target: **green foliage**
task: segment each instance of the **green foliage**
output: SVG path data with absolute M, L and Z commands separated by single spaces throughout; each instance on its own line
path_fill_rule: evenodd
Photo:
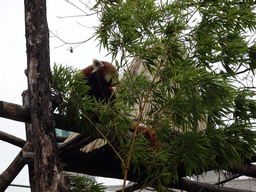
M 213 63 L 220 62 L 228 74 L 234 75 L 238 68 L 242 66 L 247 66 L 250 61 L 246 55 L 248 52 L 248 46 L 246 42 L 246 36 L 245 34 L 246 30 L 254 30 L 256 22 L 255 19 L 255 13 L 253 13 L 254 6 L 250 6 L 252 2 L 249 1 L 239 4 L 235 1 L 227 1 L 223 2 L 219 1 L 214 2 L 212 1 L 208 2 L 206 3 L 202 3 L 199 10 L 202 16 L 202 20 L 199 25 L 195 29 L 195 33 L 193 34 L 196 39 L 196 50 L 195 54 L 198 54 L 198 59 L 206 65 L 208 66 Z
M 88 107 L 92 105 L 91 101 L 93 99 L 85 96 L 88 94 L 89 86 L 85 85 L 86 82 L 79 73 L 79 70 L 75 69 L 71 67 L 64 67 L 63 65 L 59 65 L 59 66 L 55 64 L 53 67 L 53 70 L 51 79 L 52 81 L 53 95 L 60 95 L 62 96 L 64 101 L 63 103 L 64 105 L 70 103 L 75 103 L 79 100 L 83 100 L 84 104 L 88 104 Z M 62 110 L 64 110 L 65 111 L 58 110 L 63 114 L 65 114 L 68 106 L 61 106 Z M 89 109 L 92 110 L 92 108 Z
M 86 81 L 82 76 L 79 70 L 76 70 L 71 67 L 65 67 L 62 65 L 54 65 L 52 75 L 52 86 L 54 95 L 61 95 L 63 99 L 62 104 L 58 107 L 57 112 L 58 112 L 66 117 L 67 121 L 76 122 L 78 129 L 82 132 L 90 133 L 90 134 L 95 136 L 99 136 L 100 134 L 96 128 L 94 127 L 96 123 L 100 122 L 101 126 L 101 131 L 106 135 L 112 130 L 121 127 L 124 132 L 131 129 L 131 121 L 129 117 L 129 109 L 125 106 L 117 102 L 114 106 L 111 104 L 104 105 L 102 101 L 98 101 L 94 98 L 88 95 L 89 86 L 85 85 Z M 109 139 L 112 140 L 116 137 L 112 135 Z M 124 111 L 121 114 L 120 111 Z
M 254 125 L 252 120 L 255 116 L 255 101 L 251 99 L 251 92 L 236 88 L 234 83 L 237 79 L 236 75 L 243 71 L 254 70 L 255 47 L 249 45 L 246 32 L 254 30 L 256 22 L 253 1 L 245 1 L 241 2 L 235 1 L 165 1 L 150 1 L 146 0 L 138 1 L 128 0 L 112 2 L 100 1 L 96 8 L 101 7 L 102 12 L 99 16 L 101 24 L 97 31 L 101 44 L 108 49 L 110 54 L 114 57 L 121 52 L 121 63 L 125 59 L 125 55 L 138 56 L 145 60 L 144 66 L 151 74 L 151 79 L 142 74 L 133 76 L 126 72 L 125 77 L 118 89 L 118 93 L 125 104 L 131 107 L 138 105 L 143 110 L 143 102 L 150 103 L 151 108 L 141 121 L 145 124 L 156 129 L 160 141 L 164 143 L 168 141 L 170 145 L 149 158 L 146 164 L 149 168 L 147 182 L 152 182 L 152 178 L 159 178 L 154 180 L 160 187 L 163 181 L 177 180 L 179 166 L 186 166 L 187 175 L 204 171 L 210 168 L 217 170 L 227 167 L 229 161 L 240 162 L 254 154 L 255 145 L 254 133 L 251 129 Z M 199 129 L 200 121 L 208 125 L 203 130 Z M 177 130 L 181 130 L 180 134 L 172 134 Z
M 53 95 L 62 95 L 63 101 L 60 106 L 58 106 L 57 110 L 61 115 L 65 115 L 68 121 L 77 122 L 80 130 L 84 130 L 89 127 L 90 123 L 86 117 L 82 113 L 79 109 L 84 109 L 85 114 L 90 116 L 90 117 L 94 118 L 93 113 L 96 109 L 95 106 L 98 103 L 93 102 L 93 98 L 92 98 L 87 95 L 90 88 L 89 86 L 85 85 L 86 80 L 84 80 L 78 70 L 71 67 L 65 67 L 62 65 L 58 65 L 54 64 L 53 69 L 51 80 L 52 80 Z M 95 130 L 91 130 L 93 135 L 97 133 Z
M 88 176 L 82 176 L 68 175 L 70 180 L 70 187 L 69 191 L 72 192 L 82 192 L 80 191 L 89 192 L 104 192 L 106 188 L 100 183 L 98 183 L 92 180 L 92 178 Z
M 144 59 L 145 74 L 133 75 L 127 70 L 124 74 L 124 78 L 117 89 L 118 98 L 115 106 L 104 105 L 87 99 L 74 103 L 79 103 L 78 112 L 73 112 L 80 114 L 83 110 L 95 115 L 103 124 L 102 129 L 115 130 L 120 145 L 119 153 L 123 159 L 127 160 L 131 156 L 131 161 L 135 171 L 146 175 L 144 182 L 154 187 L 159 191 L 164 191 L 167 184 L 178 180 L 180 176 L 199 174 L 210 169 L 219 170 L 227 168 L 230 162 L 241 163 L 255 155 L 255 140 L 254 123 L 256 104 L 251 91 L 245 86 L 241 88 L 236 82 L 240 82 L 239 75 L 247 71 L 250 75 L 254 74 L 256 57 L 255 45 L 251 45 L 250 31 L 255 30 L 256 21 L 254 1 L 250 0 L 246 1 L 193 1 L 189 0 L 171 1 L 136 0 L 116 1 L 101 0 L 92 8 L 98 13 L 100 24 L 96 31 L 101 46 L 105 47 L 114 58 L 120 53 L 121 57 L 118 66 L 124 68 L 130 57 L 136 56 Z M 143 124 L 156 130 L 160 144 L 160 151 L 149 149 L 147 140 L 142 136 L 132 138 L 127 136 L 132 125 L 131 118 L 137 119 Z M 136 109 L 138 114 L 135 118 L 129 113 Z M 150 104 L 149 110 L 145 112 L 145 104 Z M 147 170 L 139 170 L 142 165 Z M 151 73 L 147 77 L 146 72 Z M 180 170 L 186 169 L 185 173 Z

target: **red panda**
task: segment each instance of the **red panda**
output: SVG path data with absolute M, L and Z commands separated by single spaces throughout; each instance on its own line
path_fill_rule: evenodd
M 82 70 L 81 74 L 82 73 L 84 77 L 88 80 L 87 84 L 91 87 L 89 91 L 89 95 L 94 97 L 98 100 L 104 100 L 107 102 L 112 102 L 116 97 L 115 92 L 114 94 L 113 86 L 117 84 L 118 83 L 117 76 L 117 71 L 115 67 L 111 64 L 109 62 L 101 61 L 94 59 L 92 65 Z M 149 142 L 150 140 L 150 146 L 154 149 L 158 148 L 157 143 L 156 145 L 157 136 L 155 131 L 151 128 L 139 126 L 138 131 L 142 133 Z M 131 130 L 134 131 L 134 129 Z
M 95 97 L 97 101 L 101 100 L 105 100 L 106 102 L 111 101 L 112 101 L 117 98 L 116 97 L 114 93 L 113 86 L 117 84 L 118 80 L 117 79 L 117 71 L 115 67 L 111 64 L 109 62 L 101 61 L 94 59 L 92 65 L 86 68 L 81 72 L 86 79 L 88 80 L 87 84 L 91 87 L 89 91 L 89 95 Z
M 159 149 L 159 143 L 157 143 L 157 135 L 155 130 L 151 128 L 147 127 L 139 126 L 138 128 L 138 132 L 141 132 L 144 136 L 150 143 L 149 145 L 154 149 L 160 150 Z

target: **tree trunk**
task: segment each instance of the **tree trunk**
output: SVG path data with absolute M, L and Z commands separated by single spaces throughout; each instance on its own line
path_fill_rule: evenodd
M 53 115 L 51 97 L 51 78 L 50 67 L 49 44 L 49 33 L 46 16 L 46 0 L 25 0 L 25 23 L 26 37 L 28 74 L 28 84 L 30 107 L 31 121 L 33 133 L 33 139 L 35 156 L 34 161 L 34 167 L 36 187 L 36 191 L 40 192 L 42 191 L 46 192 L 51 191 L 67 191 L 67 187 L 65 178 L 60 167 L 57 155 L 57 147 L 55 135 L 55 123 Z

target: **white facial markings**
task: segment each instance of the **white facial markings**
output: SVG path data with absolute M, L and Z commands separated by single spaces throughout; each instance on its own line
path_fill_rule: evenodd
M 105 67 L 104 66 L 104 64 L 100 61 L 96 59 L 93 59 L 93 66 L 94 70 L 93 68 L 92 73 L 93 73 L 99 70 L 99 68 Z

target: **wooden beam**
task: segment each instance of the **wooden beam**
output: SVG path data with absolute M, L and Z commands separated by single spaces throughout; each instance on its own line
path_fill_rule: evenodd
M 56 136 L 56 141 L 59 143 L 61 143 L 65 141 L 68 137 L 66 136 Z
M 22 139 L 7 133 L 0 131 L 0 140 L 7 142 L 21 148 L 25 145 L 26 141 Z M 69 137 L 61 136 L 56 136 L 56 141 L 59 142 L 63 142 Z
M 242 164 L 237 164 L 230 162 L 229 161 L 230 165 L 230 168 L 229 166 L 228 171 L 242 175 L 244 175 L 250 177 L 256 178 L 256 166 L 252 164 L 248 163 Z
M 24 122 L 31 122 L 30 113 L 29 108 L 26 108 L 23 106 L 15 104 L 2 101 L 0 101 L 0 117 L 6 118 L 17 121 Z
M 191 192 L 199 192 L 197 191 L 204 192 L 254 192 L 250 190 L 239 189 L 227 187 L 216 186 L 216 185 L 205 183 L 193 181 L 185 178 L 181 178 L 179 182 L 179 185 L 173 185 L 169 187 L 172 188 L 184 190 Z
M 0 101 L 0 117 L 1 117 L 17 121 L 27 123 L 31 123 L 30 111 L 29 108 L 19 105 L 11 103 L 6 102 L 4 101 Z M 76 121 L 67 121 L 64 116 L 58 114 L 54 114 L 55 124 L 55 128 L 58 128 L 63 130 L 76 132 L 85 134 L 89 135 L 90 131 L 88 131 L 86 130 L 94 129 L 93 125 L 92 125 L 89 123 L 84 126 L 86 127 L 81 128 L 77 123 Z
M 26 163 L 31 162 L 31 155 L 34 156 L 30 153 L 27 152 L 33 152 L 33 144 L 29 142 L 26 142 L 26 143 L 19 154 L 16 157 L 6 170 L 0 175 L 0 191 L 5 191 L 6 189 L 25 165 Z
M 21 148 L 25 145 L 26 141 L 20 138 L 14 136 L 10 134 L 0 131 L 0 140 L 2 140 L 6 142 L 10 143 L 16 146 L 21 147 Z
M 59 146 L 58 151 L 59 155 L 63 157 L 65 154 L 69 154 L 70 152 L 80 150 L 80 148 L 84 147 L 85 146 L 91 142 L 95 140 L 95 137 L 79 134 L 79 135 L 72 139 L 66 142 Z

